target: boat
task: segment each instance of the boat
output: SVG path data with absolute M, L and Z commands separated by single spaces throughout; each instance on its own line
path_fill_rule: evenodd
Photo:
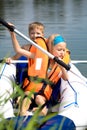
M 4 120 L 4 128 L 8 123 L 9 126 L 11 121 L 11 125 L 13 120 L 13 123 L 12 128 L 14 128 L 14 130 L 17 130 L 19 128 L 21 130 L 25 128 L 26 126 L 27 128 L 27 126 L 30 121 L 34 116 L 31 116 L 31 115 L 27 117 L 25 116 L 15 116 L 14 111 L 14 109 L 12 105 L 12 99 L 11 97 L 14 92 L 14 86 L 16 75 L 16 69 L 15 62 L 11 64 L 1 63 L 0 64 L 0 98 L 1 96 L 0 102 L 1 100 L 0 105 L 0 115 L 2 115 L 2 118 L 0 118 L 0 127 L 3 123 Z M 56 130 L 61 127 L 62 120 L 63 120 L 62 129 L 63 130 L 67 129 L 67 130 L 72 127 L 72 129 L 76 127 L 75 126 L 74 122 L 70 119 L 61 115 L 55 115 L 53 116 L 44 123 L 42 123 L 40 124 L 39 120 L 42 121 L 44 117 L 41 116 L 37 117 L 37 126 L 40 126 L 36 129 L 41 130 L 46 130 L 51 128 L 51 126 L 52 128 L 54 123 L 56 126 L 55 130 Z M 21 127 L 20 125 L 21 123 Z M 36 124 L 36 121 L 35 122 Z M 6 122 L 6 125 L 5 124 Z M 70 125 L 67 125 L 68 124 Z
M 66 124 L 67 120 L 69 124 L 70 121 L 71 125 L 67 127 L 69 128 L 72 126 L 72 130 L 75 128 L 77 129 L 75 130 L 85 130 L 86 127 L 87 129 L 87 113 L 86 115 L 87 107 L 86 101 L 87 97 L 87 78 L 83 76 L 74 64 L 70 63 L 71 69 L 68 71 L 69 79 L 68 81 L 63 81 L 65 80 L 61 79 L 60 94 L 61 92 L 61 99 L 60 106 L 58 103 L 58 109 L 56 109 L 56 112 L 58 112 L 58 114 L 47 121 L 45 125 L 44 124 L 44 129 L 42 126 L 40 130 L 42 130 L 47 129 L 48 127 L 50 128 L 56 123 L 57 123 L 57 127 L 58 129 L 60 125 L 59 125 L 62 120 L 65 119 L 65 125 L 64 123 L 63 126 L 65 128 L 61 130 L 63 130 L 65 129 L 67 122 Z M 3 93 L 2 99 L 7 99 L 12 95 L 13 91 L 14 85 L 16 74 L 16 68 L 15 64 L 9 64 L 3 63 L 2 65 L 1 63 L 0 76 L 0 97 Z M 24 122 L 25 117 L 15 117 L 14 114 L 14 110 L 13 110 L 11 101 L 12 99 L 10 98 L 6 103 L 2 102 L 2 104 L 4 105 L 0 106 L 0 113 L 3 113 L 3 117 L 6 119 L 12 119 L 17 123 L 18 120 L 19 122 L 23 119 Z M 26 118 L 25 123 L 26 121 L 25 126 L 23 122 L 21 128 L 24 128 L 33 116 L 30 115 L 30 116 Z M 54 122 L 55 119 L 55 123 L 48 124 L 50 123 L 48 122 Z M 3 84 L 4 82 L 4 86 L 3 88 Z M 16 125 L 18 125 L 17 124 L 13 123 Z M 8 92 L 9 90 L 9 94 Z M 49 124 L 49 126 L 47 125 Z
M 87 113 L 86 115 L 87 109 L 87 100 L 86 102 L 87 98 L 87 78 L 85 78 L 75 66 L 74 64 L 70 63 L 71 69 L 71 71 L 68 71 L 69 79 L 68 81 L 64 81 L 62 78 L 61 87 L 60 85 L 61 100 L 59 108 L 58 114 L 69 118 L 74 121 L 74 122 L 76 126 L 76 130 L 85 130 L 87 127 Z
M 14 113 L 12 103 L 12 98 L 11 97 L 13 93 L 14 89 L 14 85 L 16 73 L 16 68 L 14 64 L 12 64 L 0 63 L 0 115 L 4 118 L 14 117 Z

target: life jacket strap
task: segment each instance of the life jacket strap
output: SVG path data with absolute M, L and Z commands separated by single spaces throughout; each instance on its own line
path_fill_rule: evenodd
M 36 83 L 43 83 L 47 85 L 50 85 L 53 89 L 53 87 L 55 84 L 51 81 L 48 79 L 41 78 L 37 76 L 28 76 L 28 80 Z

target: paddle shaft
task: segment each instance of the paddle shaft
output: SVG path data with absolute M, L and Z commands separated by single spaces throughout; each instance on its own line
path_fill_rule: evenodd
M 87 63 L 87 60 L 71 60 L 71 63 L 76 64 L 82 63 L 83 64 Z
M 47 55 L 56 62 L 62 66 L 67 70 L 70 70 L 70 66 L 66 64 L 62 61 L 57 58 L 59 57 L 56 57 L 44 49 L 33 41 L 20 32 L 13 26 L 9 25 L 7 22 L 0 18 L 0 23 L 6 27 L 11 31 L 16 33 L 17 34 L 22 37 L 33 45 Z

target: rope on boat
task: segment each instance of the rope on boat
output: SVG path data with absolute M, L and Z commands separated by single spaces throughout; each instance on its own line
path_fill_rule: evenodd
M 69 105 L 64 106 L 64 108 L 65 108 L 72 105 L 73 104 L 77 107 L 78 107 L 77 98 L 77 93 L 69 81 L 68 79 L 67 81 L 68 83 L 75 95 L 75 101 L 68 104 Z
M 0 76 L 0 80 L 2 76 L 6 66 L 6 63 L 5 63 L 1 73 Z

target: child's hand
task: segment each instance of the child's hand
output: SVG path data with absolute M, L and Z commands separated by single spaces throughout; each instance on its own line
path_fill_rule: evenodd
M 10 57 L 8 58 L 6 58 L 6 63 L 11 64 L 12 60 L 12 58 Z
M 8 23 L 9 25 L 14 27 L 14 24 L 10 23 L 9 21 Z
M 9 25 L 13 28 L 15 28 L 14 24 L 8 22 L 8 26 Z M 10 34 L 14 34 L 14 31 L 12 31 L 9 29 L 8 29 L 10 33 Z

